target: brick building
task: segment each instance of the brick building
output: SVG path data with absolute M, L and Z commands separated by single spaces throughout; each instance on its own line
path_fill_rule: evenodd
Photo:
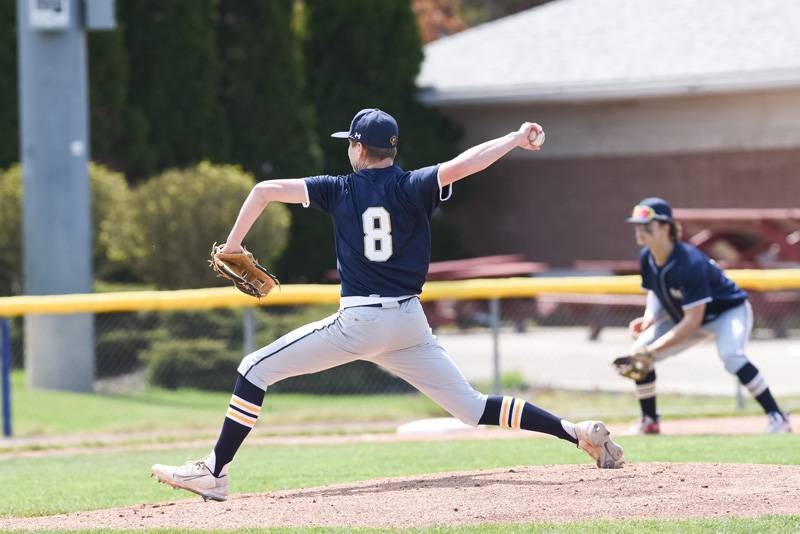
M 464 128 L 464 147 L 507 132 L 527 119 L 542 123 L 548 136 L 544 151 L 536 154 L 518 151 L 463 187 L 464 199 L 451 205 L 476 254 L 522 252 L 531 259 L 566 267 L 577 259 L 627 259 L 636 253 L 631 233 L 622 221 L 634 203 L 644 196 L 660 195 L 681 207 L 798 207 L 800 196 L 800 3 L 780 0 L 560 0 L 429 43 L 418 82 L 421 101 L 443 111 Z

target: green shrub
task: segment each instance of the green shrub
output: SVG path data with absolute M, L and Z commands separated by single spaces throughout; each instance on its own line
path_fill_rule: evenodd
M 106 377 L 129 373 L 138 369 L 143 365 L 140 354 L 149 348 L 153 341 L 169 338 L 169 333 L 164 329 L 159 327 L 159 314 L 148 312 L 133 312 L 127 313 L 99 314 L 95 316 L 96 356 L 96 377 Z
M 150 384 L 170 389 L 187 387 L 207 390 L 230 391 L 235 383 L 236 371 L 241 359 L 240 354 L 227 348 L 225 341 L 206 338 L 197 339 L 167 339 L 154 342 L 149 349 L 143 352 L 142 359 L 148 364 L 148 375 Z
M 17 165 L 4 172 L 0 171 L 0 248 L 3 252 L 0 256 L 0 296 L 5 296 L 19 294 L 22 290 L 22 245 L 21 208 L 22 188 L 20 167 Z
M 117 273 L 128 268 L 127 257 L 119 252 L 118 240 L 125 238 L 120 232 L 128 223 L 131 217 L 131 203 L 132 195 L 123 175 L 98 164 L 90 164 L 89 168 L 92 197 L 91 201 L 93 236 L 93 264 L 96 278 L 111 278 Z
M 240 309 L 216 309 L 212 310 L 190 310 L 169 312 L 160 314 L 160 324 L 168 331 L 171 338 L 192 339 L 200 336 L 224 341 L 229 349 L 241 349 L 243 333 L 243 319 L 244 311 Z
M 170 170 L 149 180 L 134 191 L 132 202 L 133 215 L 124 233 L 126 237 L 118 242 L 121 256 L 131 258 L 138 276 L 162 289 L 195 288 L 218 284 L 216 277 L 206 264 L 212 242 L 225 240 L 245 199 L 254 184 L 253 177 L 234 165 L 217 166 L 204 162 L 196 166 L 181 170 Z M 288 209 L 280 203 L 272 203 L 255 223 L 246 240 L 246 245 L 264 265 L 271 266 L 281 254 L 286 245 L 290 220 Z
M 150 346 L 150 339 L 148 332 L 138 330 L 130 331 L 119 329 L 107 333 L 98 335 L 96 341 L 96 361 L 95 376 L 99 378 L 129 373 L 138 369 L 140 365 L 139 354 Z
M 414 390 L 408 383 L 383 370 L 371 362 L 363 361 L 356 361 L 321 372 L 294 377 L 281 381 L 269 387 L 269 392 L 282 393 L 303 393 L 328 395 L 406 393 Z
M 97 276 L 107 276 L 126 268 L 125 257 L 119 254 L 115 245 L 122 237 L 118 231 L 127 224 L 130 214 L 130 192 L 122 175 L 111 171 L 100 165 L 90 164 L 89 169 L 91 193 L 93 244 L 93 267 Z M 21 224 L 22 202 L 22 174 L 20 165 L 14 165 L 8 170 L 0 173 L 0 248 L 4 251 L 0 258 L 0 295 L 14 295 L 22 292 L 22 228 Z

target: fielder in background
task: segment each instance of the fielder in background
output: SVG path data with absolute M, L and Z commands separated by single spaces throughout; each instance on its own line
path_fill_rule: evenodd
M 753 326 L 753 313 L 745 292 L 726 276 L 716 264 L 695 247 L 680 241 L 680 225 L 673 219 L 671 206 L 661 198 L 646 198 L 636 206 L 627 222 L 634 224 L 636 243 L 641 246 L 640 261 L 642 286 L 647 292 L 645 315 L 632 321 L 628 327 L 635 340 L 632 354 L 644 356 L 645 370 L 637 375 L 636 390 L 642 412 L 638 434 L 656 434 L 660 432 L 659 417 L 656 407 L 656 373 L 648 361 L 654 362 L 676 354 L 703 340 L 715 338 L 719 356 L 728 372 L 735 375 L 764 409 L 768 419 L 767 433 L 785 433 L 791 431 L 788 415 L 780 410 L 764 378 L 746 356 L 745 348 Z
M 516 131 L 473 147 L 446 163 L 405 172 L 394 163 L 400 133 L 395 119 L 379 109 L 365 109 L 354 116 L 349 130 L 332 134 L 349 142 L 347 151 L 353 172 L 342 176 L 317 176 L 304 179 L 271 180 L 257 184 L 249 194 L 220 253 L 241 252 L 243 238 L 269 202 L 295 203 L 323 210 L 333 218 L 338 271 L 342 282 L 340 310 L 334 315 L 291 332 L 243 359 L 217 444 L 206 458 L 180 466 L 154 465 L 151 472 L 162 482 L 191 491 L 207 499 L 224 500 L 228 494 L 228 466 L 260 414 L 266 388 L 282 379 L 323 370 L 357 360 L 373 361 L 411 384 L 468 425 L 490 425 L 541 432 L 558 437 L 585 450 L 602 469 L 622 467 L 623 449 L 612 441 L 604 424 L 598 421 L 569 422 L 520 399 L 508 396 L 486 396 L 473 389 L 432 333 L 418 298 L 429 266 L 431 237 L 430 222 L 435 209 L 451 196 L 454 182 L 483 170 L 514 149 L 538 150 L 544 138 L 540 125 L 526 122 Z

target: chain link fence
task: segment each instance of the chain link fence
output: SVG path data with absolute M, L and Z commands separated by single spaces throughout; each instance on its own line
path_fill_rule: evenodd
M 590 369 L 605 367 L 613 357 L 626 351 L 630 342 L 626 329 L 628 322 L 642 313 L 645 298 L 639 295 L 548 293 L 535 297 L 480 300 L 436 300 L 423 303 L 430 322 L 441 342 L 468 377 L 484 388 L 500 392 L 503 372 L 519 373 L 521 380 L 537 380 L 559 387 L 595 388 L 614 387 L 613 372 L 601 379 Z M 148 387 L 172 389 L 185 388 L 228 392 L 233 386 L 238 365 L 244 355 L 269 343 L 293 329 L 335 313 L 336 305 L 306 305 L 298 306 L 180 311 L 107 313 L 95 314 L 96 362 L 96 392 L 136 392 Z M 271 387 L 270 391 L 332 395 L 351 394 L 404 393 L 412 390 L 406 383 L 368 362 L 359 361 L 323 372 L 288 379 Z M 752 347 L 754 353 L 793 354 L 800 338 L 800 290 L 750 293 L 756 319 Z M 11 320 L 11 347 L 13 367 L 24 367 L 23 318 Z

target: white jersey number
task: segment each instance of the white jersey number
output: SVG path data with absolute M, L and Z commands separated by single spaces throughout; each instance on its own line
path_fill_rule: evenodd
M 362 219 L 364 234 L 364 251 L 365 255 L 370 261 L 379 262 L 387 261 L 391 257 L 393 252 L 391 230 L 391 222 L 390 215 L 386 209 L 382 207 L 369 207 L 362 215 Z

